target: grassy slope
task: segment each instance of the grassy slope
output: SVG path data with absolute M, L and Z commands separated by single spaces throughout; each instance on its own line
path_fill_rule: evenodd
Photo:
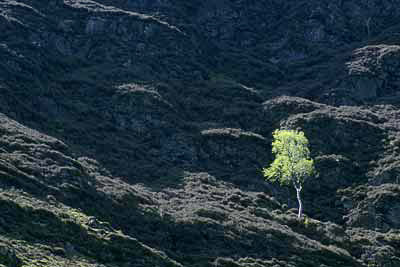
M 4 1 L 0 4 L 2 33 L 0 83 L 1 94 L 0 159 L 1 186 L 0 210 L 3 215 L 0 221 L 0 263 L 11 266 L 336 266 L 399 264 L 398 205 L 398 110 L 396 105 L 335 107 L 295 97 L 269 98 L 283 94 L 297 95 L 320 101 L 319 95 L 346 76 L 345 64 L 355 48 L 366 45 L 364 36 L 341 36 L 341 29 L 351 30 L 363 23 L 358 21 L 339 22 L 333 29 L 334 42 L 312 43 L 301 33 L 310 26 L 302 20 L 310 5 L 299 4 L 259 3 L 248 9 L 226 3 L 194 5 L 183 3 L 161 7 L 136 7 L 121 1 L 52 1 L 46 2 Z M 295 203 L 293 191 L 263 182 L 259 169 L 271 159 L 269 148 L 271 131 L 281 124 L 302 127 L 310 138 L 321 177 L 310 180 L 304 193 L 307 223 L 295 220 Z M 239 21 L 231 30 L 231 11 L 244 9 Z M 376 38 L 381 44 L 394 36 L 386 32 Z M 376 27 L 383 27 L 392 22 L 383 19 L 376 22 Z M 206 31 L 220 28 L 223 32 L 216 36 Z M 283 31 L 288 31 L 287 42 L 281 45 Z M 335 9 L 337 18 L 350 17 Z M 262 21 L 272 22 L 263 28 Z M 210 7 L 221 12 L 208 12 Z M 303 54 L 307 58 L 293 60 Z

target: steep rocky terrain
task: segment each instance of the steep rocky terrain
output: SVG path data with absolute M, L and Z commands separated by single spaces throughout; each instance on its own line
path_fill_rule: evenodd
M 400 266 L 400 23 L 400 2 L 387 0 L 289 1 L 220 0 L 216 1 L 122 0 L 0 0 L 0 266 L 235 266 Z M 271 131 L 282 126 L 304 130 L 309 139 L 318 172 L 304 187 L 305 221 L 296 220 L 297 203 L 292 189 L 265 182 L 261 173 L 262 168 L 271 162 Z

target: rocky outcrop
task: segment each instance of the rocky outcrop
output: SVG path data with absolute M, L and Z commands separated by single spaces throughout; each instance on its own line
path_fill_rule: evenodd
M 396 46 L 381 45 L 379 46 L 369 46 L 355 50 L 351 61 L 347 63 L 349 77 L 344 86 L 350 89 L 356 99 L 360 100 L 373 99 L 382 96 L 398 95 L 400 80 L 398 74 L 399 69 L 400 47 Z
M 322 95 L 318 97 L 321 102 L 337 106 L 342 105 L 357 105 L 365 103 L 395 103 L 398 99 L 399 81 L 398 72 L 399 66 L 398 62 L 400 53 L 399 46 L 395 45 L 372 45 L 359 48 L 354 50 L 349 57 L 339 63 L 344 70 L 332 84 Z

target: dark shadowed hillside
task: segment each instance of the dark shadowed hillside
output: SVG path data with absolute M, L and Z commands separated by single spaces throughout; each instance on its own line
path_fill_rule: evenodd
M 400 267 L 400 13 L 400 2 L 387 0 L 287 1 L 217 0 L 213 1 L 153 0 L 0 0 L 0 266 L 15 267 L 73 266 L 110 267 L 182 266 L 254 267 L 358 266 Z M 272 161 L 271 147 L 272 131 L 282 126 L 303 130 L 309 139 L 318 174 L 305 184 L 303 193 L 306 221 L 296 219 L 297 203 L 294 190 L 263 181 L 261 169 Z

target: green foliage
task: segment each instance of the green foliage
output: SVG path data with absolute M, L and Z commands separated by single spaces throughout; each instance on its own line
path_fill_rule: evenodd
M 303 132 L 294 130 L 275 130 L 273 134 L 272 152 L 274 153 L 275 159 L 269 168 L 264 168 L 263 171 L 264 177 L 268 180 L 273 182 L 277 181 L 284 185 L 289 185 L 290 183 L 294 183 L 296 187 L 302 184 L 307 177 L 311 176 L 314 172 L 314 163 L 312 159 L 310 159 L 310 152 L 308 146 L 308 141 Z
M 306 218 L 305 216 L 304 221 L 304 225 L 307 229 L 308 228 L 310 224 L 310 221 L 307 216 Z

